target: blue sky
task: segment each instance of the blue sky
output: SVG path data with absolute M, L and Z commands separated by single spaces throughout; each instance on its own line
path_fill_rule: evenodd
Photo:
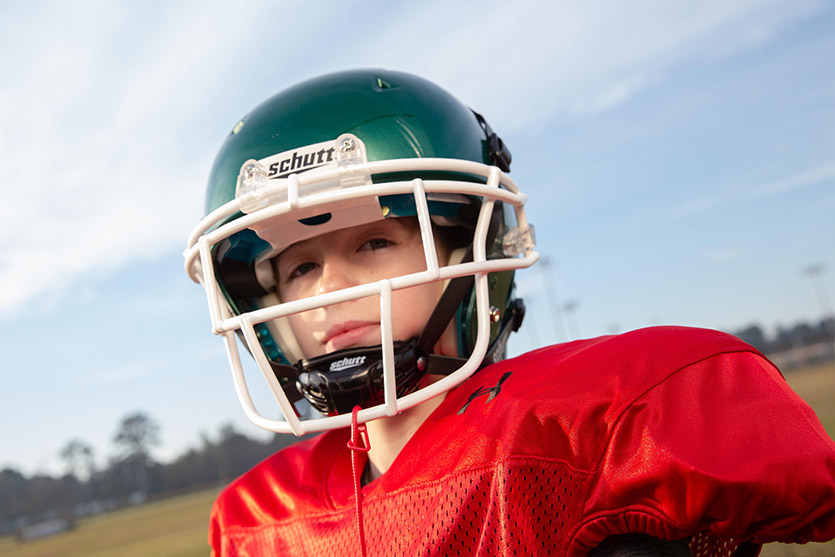
M 548 264 L 521 273 L 517 283 L 529 306 L 528 322 L 510 347 L 515 353 L 575 336 L 594 336 L 659 323 L 734 329 L 756 321 L 767 327 L 820 318 L 825 313 L 804 268 L 821 262 L 829 301 L 835 294 L 835 22 L 832 2 L 812 0 L 638 1 L 628 2 L 423 2 L 400 6 L 384 2 L 340 2 L 323 9 L 304 2 L 4 2 L 0 10 L 0 171 L 5 202 L 0 205 L 0 330 L 4 383 L 0 396 L 0 465 L 13 465 L 27 473 L 61 471 L 58 451 L 73 436 L 93 444 L 101 464 L 115 452 L 111 441 L 119 420 L 133 410 L 145 410 L 163 426 L 158 459 L 171 458 L 230 420 L 248 435 L 266 437 L 246 421 L 236 399 L 220 341 L 211 336 L 204 294 L 183 273 L 181 255 L 189 229 L 201 218 L 203 191 L 210 164 L 223 138 L 242 115 L 271 94 L 304 78 L 351 67 L 384 67 L 412 72 L 437 82 L 486 116 L 514 153 L 512 177 L 530 195 L 529 216 Z M 554 319 L 545 284 L 553 285 L 559 303 L 576 302 L 564 324 Z

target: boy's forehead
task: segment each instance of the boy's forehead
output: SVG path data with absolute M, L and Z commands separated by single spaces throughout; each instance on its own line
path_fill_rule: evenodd
M 260 238 L 268 243 L 273 248 L 267 253 L 263 254 L 261 258 L 270 258 L 283 251 L 289 246 L 304 240 L 351 228 L 359 225 L 383 220 L 385 217 L 376 198 L 366 196 L 344 200 L 324 206 L 316 206 L 300 210 L 294 210 L 275 217 L 253 223 L 250 227 Z

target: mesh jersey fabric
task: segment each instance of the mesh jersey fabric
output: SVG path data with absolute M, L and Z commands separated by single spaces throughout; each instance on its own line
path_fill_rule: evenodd
M 722 332 L 675 327 L 658 327 L 545 348 L 486 367 L 450 393 L 402 449 L 389 471 L 363 488 L 364 534 L 370 555 L 585 555 L 612 534 L 642 533 L 668 541 L 689 538 L 695 555 L 757 555 L 761 543 L 825 541 L 835 536 L 835 447 L 812 411 L 787 385 L 777 369 L 751 347 Z M 359 553 L 347 430 L 337 430 L 301 442 L 270 457 L 226 488 L 213 507 L 208 538 L 216 555 L 351 555 Z

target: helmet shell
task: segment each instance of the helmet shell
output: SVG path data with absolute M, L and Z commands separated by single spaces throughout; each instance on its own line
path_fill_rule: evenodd
M 467 160 L 490 164 L 485 133 L 473 112 L 444 90 L 429 81 L 406 73 L 381 70 L 353 70 L 318 77 L 291 87 L 273 96 L 254 109 L 236 124 L 222 145 L 211 170 L 206 200 L 206 214 L 235 198 L 236 183 L 242 164 L 249 159 L 260 159 L 297 148 L 335 139 L 345 133 L 354 134 L 364 142 L 369 161 L 409 158 L 435 157 Z

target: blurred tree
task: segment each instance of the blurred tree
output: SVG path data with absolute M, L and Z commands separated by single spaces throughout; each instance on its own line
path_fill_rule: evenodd
M 249 438 L 235 428 L 233 424 L 227 423 L 220 427 L 216 461 L 218 477 L 222 481 L 226 482 L 244 473 L 256 463 L 272 454 L 271 447 L 267 444 Z
M 160 441 L 159 434 L 160 428 L 158 424 L 144 412 L 138 411 L 124 417 L 114 437 L 114 442 L 123 447 L 128 455 L 139 455 L 146 459 L 150 459 L 150 450 L 152 446 L 159 445 Z
M 758 349 L 762 351 L 767 351 L 769 342 L 762 329 L 759 325 L 754 324 L 746 328 L 735 333 L 737 337 Z
M 0 535 L 11 532 L 22 524 L 60 515 L 69 516 L 73 513 L 97 512 L 144 500 L 144 495 L 159 495 L 224 483 L 241 474 L 271 454 L 300 440 L 292 436 L 276 434 L 267 442 L 249 438 L 228 422 L 219 428 L 216 441 L 205 433 L 201 433 L 201 447 L 190 449 L 168 464 L 153 463 L 150 454 L 151 448 L 159 443 L 159 426 L 144 412 L 135 412 L 123 418 L 112 440 L 123 450 L 109 458 L 107 464 L 99 469 L 94 468 L 92 447 L 78 439 L 70 440 L 58 453 L 67 465 L 68 473 L 62 477 L 55 478 L 40 474 L 28 478 L 12 468 L 0 469 Z M 90 505 L 78 506 L 80 496 Z M 86 475 L 86 481 L 79 480 L 78 475 Z
M 123 448 L 127 454 L 123 462 L 129 469 L 133 470 L 134 486 L 135 490 L 142 493 L 147 493 L 149 489 L 148 467 L 151 460 L 150 453 L 151 447 L 159 445 L 160 441 L 159 434 L 160 428 L 158 424 L 144 412 L 138 411 L 124 417 L 114 437 L 114 442 Z
M 95 470 L 94 455 L 92 446 L 81 440 L 76 438 L 71 440 L 63 447 L 59 453 L 60 458 L 64 461 L 67 468 L 67 473 L 72 475 L 79 479 L 85 476 L 89 479 L 93 477 Z
M 25 511 L 27 488 L 27 480 L 21 473 L 14 469 L 6 468 L 0 471 L 0 520 L 8 520 L 24 513 Z

